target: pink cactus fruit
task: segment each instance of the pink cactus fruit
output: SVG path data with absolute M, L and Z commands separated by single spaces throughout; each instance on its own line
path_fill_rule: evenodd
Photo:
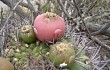
M 51 42 L 55 41 L 59 39 L 64 35 L 65 29 L 65 22 L 63 18 L 54 13 L 49 12 L 45 12 L 47 13 L 44 13 L 36 17 L 34 23 L 34 30 L 37 37 L 40 41 L 47 42 Z

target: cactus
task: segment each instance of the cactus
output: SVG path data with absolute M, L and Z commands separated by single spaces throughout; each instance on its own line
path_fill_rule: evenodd
M 32 52 L 33 52 L 33 54 L 37 57 L 41 54 L 39 54 L 40 52 L 43 56 L 44 55 L 48 52 L 49 48 L 46 44 L 41 42 L 38 46 L 34 48 Z
M 49 54 L 49 58 L 51 62 L 53 62 L 55 66 L 59 66 L 60 64 L 65 63 L 68 65 L 66 66 L 71 66 L 69 65 L 73 64 L 75 57 L 75 53 L 74 49 L 71 45 L 70 43 L 60 43 L 58 44 L 52 45 L 50 48 Z
M 21 27 L 19 35 L 24 42 L 28 43 L 32 43 L 36 41 L 36 37 L 32 26 L 30 25 L 25 25 Z
M 36 17 L 34 23 L 34 30 L 37 37 L 40 41 L 46 42 L 50 43 L 55 41 L 59 39 L 64 35 L 65 29 L 65 22 L 63 18 L 54 13 L 50 12 L 45 12 L 47 13 L 44 13 Z

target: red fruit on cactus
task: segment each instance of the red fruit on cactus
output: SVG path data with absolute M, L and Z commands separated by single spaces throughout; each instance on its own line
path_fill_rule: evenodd
M 34 30 L 37 37 L 40 41 L 46 42 L 50 43 L 48 42 L 53 42 L 57 40 L 63 36 L 65 31 L 65 22 L 63 18 L 54 13 L 49 12 L 45 12 L 47 13 L 44 13 L 36 17 L 34 23 Z

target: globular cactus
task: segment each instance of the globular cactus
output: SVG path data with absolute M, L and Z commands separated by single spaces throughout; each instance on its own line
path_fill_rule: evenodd
M 30 25 L 25 25 L 21 27 L 20 32 L 19 34 L 22 40 L 27 43 L 32 43 L 36 41 L 36 37 L 32 26 Z
M 59 66 L 60 64 L 65 63 L 68 65 L 66 66 L 71 66 L 69 65 L 73 64 L 75 57 L 75 51 L 73 47 L 72 47 L 70 43 L 60 43 L 58 44 L 52 45 L 50 48 L 49 54 L 49 58 L 51 62 L 53 62 L 55 66 Z
M 36 17 L 34 23 L 34 30 L 36 35 L 39 40 L 45 42 L 49 42 L 47 43 L 53 42 L 57 40 L 63 36 L 65 31 L 65 22 L 63 18 L 54 13 L 49 12 L 45 12 L 47 13 L 44 13 Z

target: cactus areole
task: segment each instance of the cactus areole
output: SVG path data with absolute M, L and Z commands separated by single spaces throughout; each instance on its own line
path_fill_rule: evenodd
M 65 31 L 65 22 L 63 18 L 54 13 L 49 12 L 45 12 L 47 13 L 44 13 L 36 17 L 34 23 L 34 30 L 37 37 L 40 41 L 46 42 L 50 43 L 48 42 L 53 42 L 57 40 L 63 36 Z

